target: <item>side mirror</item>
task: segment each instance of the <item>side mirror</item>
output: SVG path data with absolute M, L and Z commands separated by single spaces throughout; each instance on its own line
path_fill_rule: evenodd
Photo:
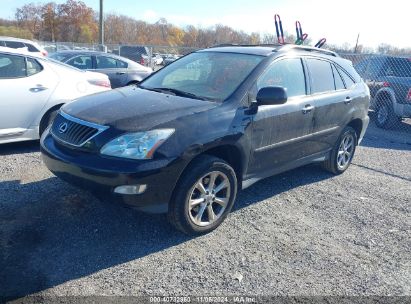
M 275 105 L 284 104 L 287 100 L 287 93 L 285 88 L 281 87 L 263 87 L 258 91 L 256 99 L 258 105 Z

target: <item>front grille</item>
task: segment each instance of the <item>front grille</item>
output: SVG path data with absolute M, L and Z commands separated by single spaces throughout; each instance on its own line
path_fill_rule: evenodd
M 73 146 L 80 147 L 97 135 L 106 129 L 107 127 L 98 125 L 80 120 L 80 119 L 75 118 L 61 112 L 55 118 L 51 128 L 51 133 L 54 138 L 59 141 Z

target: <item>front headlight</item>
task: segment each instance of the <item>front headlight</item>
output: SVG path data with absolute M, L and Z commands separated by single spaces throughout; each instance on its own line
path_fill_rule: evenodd
M 104 145 L 100 152 L 101 154 L 118 157 L 134 159 L 151 159 L 156 149 L 169 137 L 174 133 L 175 129 L 159 129 L 145 132 L 129 133 L 121 136 L 115 139 Z

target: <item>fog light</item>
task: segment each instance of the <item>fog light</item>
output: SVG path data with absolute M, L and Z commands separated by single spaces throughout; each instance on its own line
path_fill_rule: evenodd
M 119 186 L 114 189 L 114 192 L 120 194 L 131 195 L 140 194 L 144 193 L 147 187 L 147 185 L 122 185 L 124 186 Z

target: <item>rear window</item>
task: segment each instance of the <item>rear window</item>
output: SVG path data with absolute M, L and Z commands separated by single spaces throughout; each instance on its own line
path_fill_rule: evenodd
M 308 59 L 307 61 L 308 67 L 310 71 L 312 90 L 312 94 L 327 92 L 335 90 L 334 78 L 331 66 L 329 62 L 323 60 L 315 59 Z

